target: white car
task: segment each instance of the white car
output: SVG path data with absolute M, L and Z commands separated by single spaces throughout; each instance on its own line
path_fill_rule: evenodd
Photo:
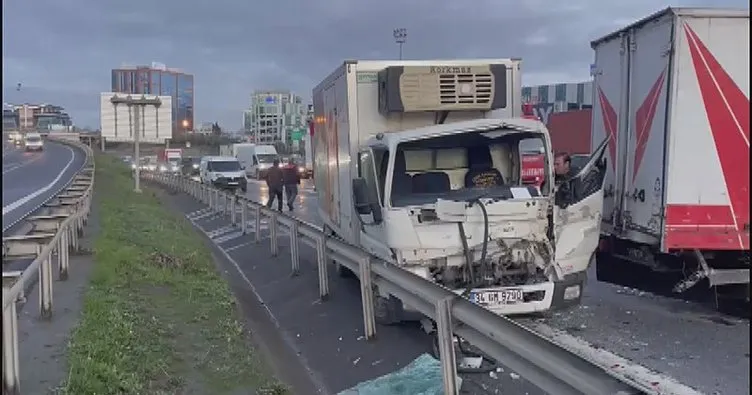
M 36 133 L 28 133 L 24 138 L 24 147 L 26 151 L 42 151 L 44 146 L 43 140 L 40 134 Z

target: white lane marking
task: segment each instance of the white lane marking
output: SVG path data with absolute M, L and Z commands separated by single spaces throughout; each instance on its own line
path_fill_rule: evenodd
M 12 165 L 8 168 L 3 170 L 2 175 L 4 175 L 18 169 L 30 164 L 38 160 L 43 156 L 41 155 L 36 155 L 35 157 L 27 161 L 17 164 Z
M 69 152 L 71 157 L 65 167 L 61 170 L 57 176 L 51 183 L 27 196 L 16 201 L 8 205 L 3 207 L 2 215 L 5 215 L 10 212 L 15 210 L 19 207 L 31 200 L 48 191 L 59 182 L 62 177 L 67 171 L 73 163 L 75 159 L 75 154 L 72 148 L 67 146 L 65 147 Z
M 531 323 L 524 326 L 552 341 L 561 347 L 602 368 L 608 373 L 620 380 L 638 385 L 646 394 L 667 395 L 702 395 L 702 393 L 686 385 L 667 375 L 659 373 L 624 358 L 602 348 L 595 347 L 586 341 L 542 323 Z
M 213 239 L 214 242 L 218 244 L 226 243 L 227 242 L 238 238 L 244 236 L 243 232 L 241 231 L 236 231 Z
M 230 247 L 224 248 L 224 251 L 229 253 L 230 252 L 237 249 L 250 245 L 255 244 L 255 241 L 249 241 L 244 243 L 243 243 Z

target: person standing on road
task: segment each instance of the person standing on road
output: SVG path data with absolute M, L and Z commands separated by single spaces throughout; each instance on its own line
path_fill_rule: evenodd
M 288 209 L 292 212 L 294 207 L 293 204 L 298 193 L 298 186 L 301 182 L 300 176 L 298 172 L 298 168 L 293 158 L 291 158 L 288 164 L 283 169 L 283 178 L 284 188 Z
M 283 173 L 279 166 L 279 160 L 275 159 L 271 168 L 266 172 L 266 182 L 269 192 L 269 199 L 266 205 L 267 208 L 271 208 L 275 199 L 277 200 L 278 211 L 283 211 L 283 201 L 282 203 L 283 195 Z

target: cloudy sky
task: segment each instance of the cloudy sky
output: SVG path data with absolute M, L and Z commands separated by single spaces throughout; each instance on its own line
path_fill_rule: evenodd
M 408 35 L 403 57 L 410 59 L 522 57 L 524 84 L 573 82 L 587 79 L 592 56 L 589 41 L 663 7 L 666 3 L 653 0 L 346 0 L 278 0 L 268 1 L 234 0 L 3 0 L 3 101 L 8 102 L 48 102 L 65 106 L 79 126 L 99 127 L 98 93 L 110 90 L 112 68 L 125 64 L 147 64 L 156 61 L 194 74 L 196 122 L 217 121 L 226 128 L 240 129 L 243 110 L 249 105 L 249 93 L 255 89 L 289 89 L 308 99 L 312 88 L 344 59 L 386 59 L 399 57 L 392 35 L 393 28 L 407 27 Z M 684 0 L 682 6 L 711 6 L 748 7 L 748 0 Z

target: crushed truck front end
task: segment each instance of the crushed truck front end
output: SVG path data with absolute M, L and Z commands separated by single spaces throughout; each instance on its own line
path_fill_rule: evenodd
M 417 275 L 438 283 L 499 314 L 527 314 L 572 306 L 579 303 L 586 278 L 585 274 L 598 241 L 602 182 L 586 196 L 572 197 L 554 193 L 554 185 L 530 185 L 525 183 L 523 162 L 525 153 L 533 146 L 547 151 L 543 177 L 547 180 L 553 179 L 548 135 L 544 125 L 538 121 L 521 119 L 495 120 L 488 119 L 422 128 L 407 132 L 375 137 L 358 160 L 366 191 L 373 181 L 376 191 L 355 193 L 356 208 L 364 224 L 362 242 L 374 252 Z M 588 174 L 603 168 L 590 166 Z M 368 205 L 368 199 L 359 199 L 357 195 L 373 197 Z M 369 183 L 368 173 L 372 167 L 374 174 Z M 576 214 L 583 211 L 591 213 L 586 217 Z M 407 306 L 403 306 L 402 312 L 412 310 Z M 380 247 L 377 240 L 384 240 Z

